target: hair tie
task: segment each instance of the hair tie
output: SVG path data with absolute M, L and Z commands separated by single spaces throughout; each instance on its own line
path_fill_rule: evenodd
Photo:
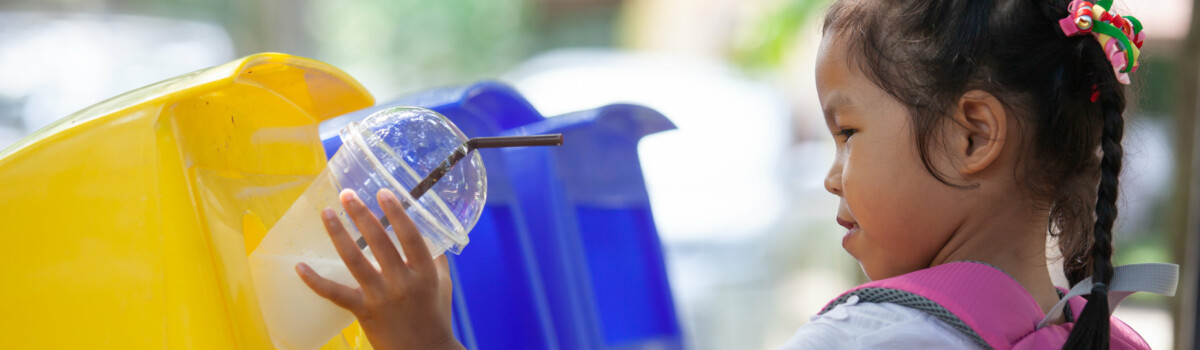
M 1093 35 L 1105 50 L 1106 57 L 1112 65 L 1118 81 L 1126 85 L 1130 84 L 1128 73 L 1138 69 L 1138 58 L 1145 36 L 1142 30 L 1142 23 L 1132 16 L 1122 16 L 1110 11 L 1113 0 L 1101 0 L 1094 3 L 1082 0 L 1074 0 L 1069 4 L 1067 17 L 1060 20 L 1059 24 L 1064 34 L 1068 36 Z
M 1109 288 L 1105 283 L 1097 282 L 1093 284 L 1092 290 L 1092 294 L 1101 293 L 1107 293 Z

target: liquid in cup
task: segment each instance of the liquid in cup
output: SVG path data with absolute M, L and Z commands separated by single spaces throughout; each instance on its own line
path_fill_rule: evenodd
M 449 121 L 435 112 L 420 108 L 400 107 L 377 112 L 357 123 L 352 123 L 339 133 L 344 144 L 330 160 L 326 168 L 271 229 L 249 258 L 252 278 L 266 325 L 275 346 L 281 349 L 317 349 L 354 321 L 351 313 L 320 297 L 305 285 L 293 268 L 299 262 L 305 262 L 323 277 L 354 288 L 358 285 L 336 252 L 320 218 L 320 211 L 327 207 L 335 210 L 353 240 L 362 236 L 339 204 L 338 195 L 343 189 L 354 189 L 377 219 L 384 216 L 374 197 L 382 187 L 391 189 L 406 207 L 406 212 L 417 227 L 434 257 L 448 251 L 458 253 L 468 241 L 466 234 L 479 218 L 485 200 L 486 180 L 481 158 L 475 152 L 452 168 L 426 193 L 414 200 L 408 192 L 447 157 L 466 142 L 467 138 Z M 400 244 L 389 227 L 388 236 L 399 250 Z M 363 254 L 374 264 L 376 259 L 367 249 Z

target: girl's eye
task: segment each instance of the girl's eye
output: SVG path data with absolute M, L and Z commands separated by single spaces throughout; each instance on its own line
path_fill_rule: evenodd
M 848 139 L 853 135 L 855 134 L 857 130 L 855 129 L 851 129 L 847 128 L 845 129 L 841 129 L 837 134 L 838 136 L 843 137 L 846 139 Z

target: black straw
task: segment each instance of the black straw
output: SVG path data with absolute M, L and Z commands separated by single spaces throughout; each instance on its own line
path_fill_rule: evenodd
M 475 149 L 538 146 L 560 146 L 563 142 L 563 134 L 550 134 L 548 135 L 514 136 L 494 137 L 479 137 L 470 139 L 452 152 L 439 166 L 435 168 L 415 186 L 410 191 L 410 196 L 416 201 L 436 184 L 451 169 L 462 159 Z M 368 246 L 364 237 L 358 237 L 357 244 L 361 250 Z M 391 225 L 386 216 L 381 218 L 380 222 L 385 229 Z M 404 203 L 404 210 L 409 207 L 409 203 Z

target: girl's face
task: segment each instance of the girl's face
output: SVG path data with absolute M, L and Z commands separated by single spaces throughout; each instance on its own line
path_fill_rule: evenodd
M 939 182 L 924 166 L 919 155 L 909 116 L 904 106 L 872 82 L 857 68 L 851 66 L 844 45 L 839 44 L 836 33 L 826 33 L 817 57 L 816 78 L 819 98 L 827 124 L 836 142 L 837 155 L 825 181 L 827 190 L 841 198 L 837 216 L 837 222 L 848 229 L 841 246 L 859 261 L 869 279 L 882 279 L 929 267 L 961 222 L 963 208 L 955 208 L 952 187 Z M 941 162 L 936 146 L 931 148 L 930 161 L 936 169 L 954 170 Z

